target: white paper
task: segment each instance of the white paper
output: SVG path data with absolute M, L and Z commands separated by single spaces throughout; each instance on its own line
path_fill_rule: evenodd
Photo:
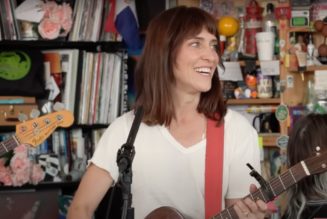
M 220 80 L 225 81 L 243 81 L 243 77 L 241 69 L 239 62 L 224 62 L 223 64 L 225 68 L 225 70 L 223 69 L 219 66 L 217 67 L 218 69 L 219 76 Z
M 51 76 L 51 84 L 48 86 L 50 86 L 49 89 L 50 90 L 48 99 L 51 100 L 53 100 L 59 95 L 60 91 L 60 90 L 53 76 Z
M 316 70 L 314 73 L 314 79 L 315 83 L 314 84 L 315 90 L 327 90 L 327 71 L 325 70 Z
M 50 62 L 44 62 L 44 70 L 45 68 L 44 73 L 45 85 L 45 89 L 50 90 L 52 89 L 51 73 L 50 70 Z
M 43 1 L 39 0 L 27 0 L 23 2 L 15 9 L 15 13 L 16 19 L 21 20 L 38 23 L 40 22 L 44 15 L 44 11 L 43 11 L 41 6 L 44 4 Z
M 268 76 L 280 75 L 280 69 L 279 62 L 278 60 L 274 60 L 272 61 L 260 61 L 260 66 L 262 74 Z

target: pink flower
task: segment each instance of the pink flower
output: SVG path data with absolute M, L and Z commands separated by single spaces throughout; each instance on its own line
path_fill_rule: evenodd
M 69 4 L 65 3 L 61 5 L 56 5 L 58 4 L 53 1 L 47 1 L 43 6 L 44 14 L 43 18 L 38 27 L 38 30 L 42 38 L 49 39 L 54 39 L 58 37 L 59 36 L 67 36 L 72 27 L 73 22 L 72 21 L 72 17 L 73 13 L 72 9 Z
M 43 4 L 42 8 L 44 11 L 44 17 L 49 17 L 52 11 L 55 10 L 56 10 L 57 6 L 58 6 L 56 2 L 54 1 L 50 1 L 46 2 L 45 4 Z
M 26 145 L 22 144 L 20 145 L 14 149 L 15 154 L 20 153 L 25 154 L 27 157 L 28 147 Z
M 6 186 L 10 186 L 13 185 L 10 169 L 5 167 L 6 166 L 0 166 L 0 183 L 2 183 Z
M 45 176 L 45 172 L 43 170 L 40 165 L 34 164 L 28 157 L 28 149 L 26 145 L 21 145 L 15 148 L 13 157 L 11 158 L 10 163 L 8 167 L 5 166 L 5 160 L 0 158 L 0 183 L 9 186 L 21 186 L 27 183 L 31 183 L 36 184 L 43 180 Z
M 29 169 L 27 170 L 20 170 L 13 173 L 11 177 L 12 177 L 13 185 L 17 186 L 21 186 L 24 185 L 24 184 L 29 182 L 30 178 L 30 171 Z
M 38 27 L 38 30 L 43 39 L 56 39 L 59 35 L 61 27 L 61 25 L 52 21 L 48 18 L 46 18 L 42 20 Z
M 0 167 L 5 165 L 6 161 L 6 159 L 4 158 L 0 158 Z
M 37 164 L 33 164 L 32 166 L 32 170 L 31 170 L 32 172 L 30 178 L 30 182 L 35 185 L 44 179 L 45 175 L 45 173 L 41 167 L 41 166 Z
M 25 156 L 21 154 L 15 154 L 10 161 L 10 165 L 11 169 L 13 172 L 14 173 L 21 171 L 29 171 L 31 165 L 30 161 L 26 155 Z
M 68 19 L 64 21 L 61 23 L 61 26 L 64 31 L 61 35 L 66 36 L 68 34 L 72 27 L 73 23 L 71 19 Z
M 52 10 L 49 14 L 48 18 L 49 18 L 54 22 L 60 23 L 61 24 L 66 21 L 69 20 L 71 20 L 72 16 L 72 10 L 70 6 L 68 4 L 64 3 L 63 5 L 60 5 Z

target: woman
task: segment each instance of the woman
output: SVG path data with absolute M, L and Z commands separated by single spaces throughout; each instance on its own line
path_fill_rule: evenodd
M 321 152 L 327 149 L 327 114 L 309 114 L 296 122 L 290 134 L 287 149 L 287 154 L 289 162 L 288 166 L 293 166 L 303 160 L 316 155 L 316 147 L 319 146 Z M 307 205 L 308 201 L 327 200 L 327 173 L 323 173 L 318 175 L 312 175 L 299 181 L 296 185 L 287 191 L 287 210 L 283 218 L 288 219 L 310 219 L 314 214 L 314 210 L 310 210 Z M 325 209 L 325 213 L 324 217 L 327 217 L 327 212 Z
M 137 67 L 135 76 L 137 93 L 135 107 L 142 106 L 144 110 L 143 120 L 134 143 L 136 153 L 133 163 L 133 181 L 132 185 L 133 203 L 135 210 L 135 218 L 144 218 L 153 210 L 162 206 L 170 206 L 176 208 L 187 218 L 204 218 L 204 172 L 207 119 L 214 119 L 219 124 L 224 122 L 224 150 L 222 202 L 222 207 L 229 206 L 236 203 L 234 209 L 240 218 L 263 218 L 266 211 L 266 205 L 263 201 L 241 200 L 248 192 L 250 186 L 255 180 L 250 177 L 245 163 L 251 163 L 256 169 L 260 169 L 258 140 L 256 132 L 245 118 L 235 112 L 226 109 L 216 68 L 219 63 L 216 22 L 211 15 L 198 8 L 191 8 L 180 6 L 165 11 L 151 21 L 147 31 L 145 46 Z M 118 171 L 116 161 L 117 150 L 125 143 L 134 117 L 133 112 L 128 112 L 113 122 L 103 135 L 91 160 L 88 168 L 82 180 L 69 210 L 69 218 L 90 218 L 92 214 L 108 189 L 118 179 Z

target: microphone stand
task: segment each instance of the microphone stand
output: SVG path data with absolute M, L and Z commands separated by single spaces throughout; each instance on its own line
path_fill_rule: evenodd
M 132 195 L 131 191 L 132 177 L 132 162 L 135 155 L 134 142 L 137 133 L 142 120 L 143 114 L 143 108 L 139 106 L 136 110 L 135 117 L 127 139 L 127 142 L 121 146 L 117 153 L 117 160 L 116 160 L 119 170 L 119 175 L 118 182 L 121 188 L 122 192 L 122 197 L 123 203 L 121 219 L 134 219 L 134 208 L 131 207 L 132 203 Z

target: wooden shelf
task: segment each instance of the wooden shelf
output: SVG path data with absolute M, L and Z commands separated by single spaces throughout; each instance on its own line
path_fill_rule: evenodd
M 244 67 L 245 65 L 245 61 L 239 61 L 240 65 L 240 66 Z M 256 60 L 256 66 L 260 66 L 260 61 Z
M 292 32 L 314 32 L 315 30 L 311 27 L 289 27 L 289 30 L 287 31 Z
M 32 190 L 51 189 L 64 189 L 62 188 L 72 189 L 76 190 L 79 184 L 79 181 L 71 181 L 57 182 L 43 181 L 36 185 L 29 184 L 25 184 L 22 186 L 0 186 L 0 194 L 1 192 L 1 191 L 16 190 Z
M 312 72 L 316 70 L 327 70 L 327 65 L 317 65 L 313 66 L 307 66 L 305 73 L 306 72 Z M 298 69 L 296 68 L 288 68 L 288 71 L 293 72 L 298 72 Z
M 263 105 L 274 104 L 278 104 L 280 103 L 280 99 L 278 98 L 260 99 L 252 99 L 248 98 L 250 99 L 228 99 L 227 102 L 228 105 Z
M 37 48 L 38 50 L 47 49 L 58 49 L 58 48 L 62 49 L 67 48 L 71 49 L 72 48 L 77 48 L 86 50 L 91 51 L 98 51 L 96 52 L 105 51 L 110 51 L 112 52 L 125 50 L 124 46 L 122 42 L 109 42 L 99 41 L 95 42 L 91 41 L 71 41 L 49 40 L 33 40 L 29 41 L 25 40 L 0 40 L 0 47 L 3 49 L 33 49 Z
M 259 136 L 262 137 L 263 141 L 263 146 L 266 147 L 277 147 L 276 142 L 277 139 L 280 135 L 280 133 L 259 133 Z

